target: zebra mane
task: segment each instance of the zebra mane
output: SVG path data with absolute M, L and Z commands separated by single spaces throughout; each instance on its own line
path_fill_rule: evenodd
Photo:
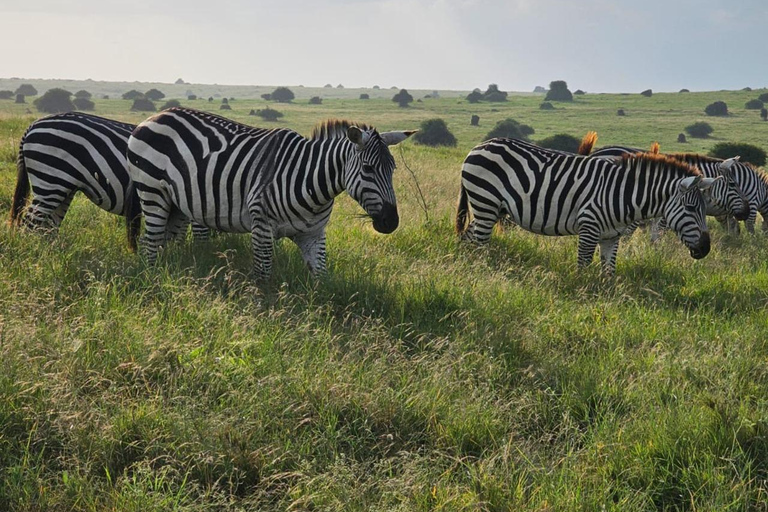
M 656 171 L 662 165 L 686 176 L 702 176 L 701 171 L 696 167 L 680 160 L 676 159 L 669 155 L 647 152 L 642 153 L 628 154 L 622 155 L 619 166 L 626 169 L 638 162 L 646 162 L 651 164 L 651 172 Z
M 316 125 L 313 129 L 310 139 L 313 140 L 323 140 L 343 138 L 347 138 L 347 131 L 351 126 L 355 126 L 364 131 L 374 129 L 373 127 L 366 124 L 353 122 L 348 120 L 336 119 L 330 119 Z
M 717 158 L 695 153 L 672 153 L 667 156 L 681 160 L 692 161 L 696 164 L 701 163 L 720 163 L 724 161 L 723 159 Z M 759 171 L 758 167 L 748 162 L 737 161 L 737 164 L 743 165 L 754 171 Z
M 598 139 L 597 132 L 595 131 L 589 131 L 583 138 L 581 142 L 577 151 L 577 154 L 582 155 L 589 155 L 592 151 Z

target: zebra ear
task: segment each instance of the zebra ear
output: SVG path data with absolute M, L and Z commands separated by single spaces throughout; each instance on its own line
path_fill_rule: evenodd
M 419 130 L 409 130 L 407 131 L 400 131 L 384 132 L 380 134 L 380 135 L 384 141 L 388 146 L 395 145 L 405 140 Z
M 714 178 L 703 178 L 698 184 L 698 188 L 703 191 L 707 190 L 711 187 L 719 180 L 725 179 L 721 176 Z
M 731 158 L 727 159 L 720 163 L 718 167 L 720 168 L 721 172 L 724 170 L 730 170 L 734 163 L 740 160 L 740 156 L 736 156 Z
M 370 138 L 370 132 L 362 130 L 356 126 L 350 126 L 347 130 L 347 138 L 354 143 L 362 150 Z
M 681 180 L 679 186 L 679 190 L 684 193 L 688 191 L 692 187 L 699 184 L 698 183 L 702 180 L 702 176 L 690 176 Z

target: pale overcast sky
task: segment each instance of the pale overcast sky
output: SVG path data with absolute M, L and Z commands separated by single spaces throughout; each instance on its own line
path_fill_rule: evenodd
M 765 53 L 768 41 L 768 0 L 256 0 L 252 1 L 148 0 L 0 0 L 0 77 L 49 78 L 171 82 L 180 77 L 191 83 L 318 86 L 341 83 L 348 87 L 392 86 L 426 89 L 471 89 L 497 82 L 502 90 L 527 91 L 556 79 L 566 80 L 570 88 L 598 92 L 636 92 L 650 87 L 656 91 L 740 89 L 768 86 Z

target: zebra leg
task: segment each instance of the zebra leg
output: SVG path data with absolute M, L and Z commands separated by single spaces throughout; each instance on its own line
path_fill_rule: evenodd
M 194 241 L 205 241 L 209 239 L 210 235 L 210 229 L 192 220 L 191 224 L 191 228 Z
M 326 263 L 326 237 L 324 229 L 319 236 L 316 234 L 303 234 L 292 237 L 293 242 L 298 246 L 302 254 L 303 259 L 313 276 L 320 276 L 325 274 L 327 270 Z
M 470 240 L 479 245 L 486 245 L 490 240 L 493 229 L 499 218 L 479 218 L 475 217 L 470 223 L 467 233 Z
M 750 235 L 755 235 L 755 226 L 757 215 L 757 210 L 750 209 L 750 213 L 748 217 L 745 222 L 745 226 L 747 230 Z
M 64 199 L 59 205 L 51 214 L 51 219 L 55 228 L 59 228 L 68 210 L 75 195 L 76 191 L 72 191 L 69 195 L 67 195 Z
M 23 225 L 32 230 L 42 229 L 55 230 L 58 228 L 67 210 L 76 191 L 72 190 L 70 191 L 52 193 L 44 196 L 40 195 L 36 195 L 33 199 L 27 211 L 23 221 Z
M 145 221 L 145 233 L 141 240 L 142 244 L 142 251 L 149 265 L 155 265 L 159 248 L 166 240 L 166 235 L 167 227 L 173 208 L 166 196 L 157 190 L 146 191 L 139 189 L 138 192 Z
M 579 226 L 578 255 L 578 266 L 582 268 L 587 266 L 592 262 L 596 248 L 600 238 L 600 232 L 597 223 L 585 222 Z
M 608 275 L 612 275 L 615 273 L 617 249 L 618 249 L 620 237 L 615 237 L 610 239 L 602 240 L 599 242 L 600 248 L 600 254 L 602 266 L 602 270 Z
M 185 240 L 187 229 L 190 223 L 189 219 L 184 215 L 181 212 L 178 208 L 171 206 L 165 230 L 165 241 L 168 242 L 174 240 Z

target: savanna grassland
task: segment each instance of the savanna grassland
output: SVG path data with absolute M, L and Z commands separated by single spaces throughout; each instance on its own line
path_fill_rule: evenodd
M 78 196 L 57 237 L 37 236 L 0 226 L 0 510 L 156 511 L 263 510 L 309 511 L 478 510 L 498 511 L 645 510 L 747 511 L 768 509 L 768 237 L 728 235 L 713 221 L 711 255 L 696 262 L 671 234 L 655 247 L 640 233 L 620 245 L 616 277 L 602 278 L 598 266 L 576 269 L 576 238 L 545 238 L 513 229 L 498 233 L 483 250 L 458 244 L 452 228 L 462 158 L 498 121 L 509 116 L 536 128 L 532 139 L 597 130 L 602 144 L 648 145 L 659 140 L 663 151 L 705 151 L 720 140 L 752 143 L 768 149 L 768 124 L 742 105 L 764 91 L 584 96 L 553 111 L 539 111 L 540 96 L 510 96 L 508 103 L 471 105 L 457 98 L 426 99 L 403 110 L 389 100 L 325 99 L 322 105 L 308 105 L 305 98 L 274 107 L 286 114 L 279 123 L 307 134 L 314 124 L 331 116 L 361 120 L 384 130 L 417 128 L 422 120 L 441 116 L 459 140 L 457 148 L 431 149 L 408 141 L 393 149 L 401 225 L 391 236 L 375 234 L 352 199 L 340 196 L 328 232 L 329 274 L 313 280 L 290 242 L 276 244 L 273 278 L 258 289 L 250 280 L 249 237 L 224 234 L 202 244 L 189 240 L 168 246 L 153 269 L 127 250 L 123 223 Z M 7 217 L 14 185 L 17 141 L 35 114 L 4 100 L 0 104 L 0 215 Z M 205 100 L 181 102 L 257 126 L 266 124 L 246 114 L 267 104 L 260 100 L 235 99 L 226 113 Z M 137 123 L 147 115 L 130 112 L 128 100 L 96 100 L 96 114 Z M 683 127 L 702 119 L 716 128 L 711 138 L 675 142 Z M 706 118 L 702 109 L 716 99 L 727 102 L 732 113 L 728 118 Z M 481 127 L 469 126 L 470 114 L 479 114 Z

